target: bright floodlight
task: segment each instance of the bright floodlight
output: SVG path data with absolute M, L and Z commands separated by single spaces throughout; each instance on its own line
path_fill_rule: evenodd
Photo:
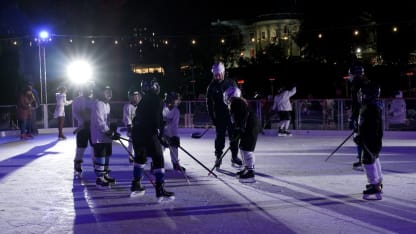
M 92 76 L 92 70 L 91 65 L 84 61 L 75 61 L 68 66 L 67 71 L 69 79 L 73 81 L 75 83 L 80 84 L 85 83 L 91 80 Z
M 41 31 L 39 34 L 41 40 L 45 40 L 49 39 L 49 33 L 46 31 Z

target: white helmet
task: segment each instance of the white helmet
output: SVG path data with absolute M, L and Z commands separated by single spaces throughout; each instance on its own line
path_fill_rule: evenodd
M 228 105 L 231 103 L 231 98 L 234 97 L 241 97 L 241 91 L 238 87 L 232 86 L 231 86 L 224 91 L 223 95 L 223 99 L 225 104 Z
M 215 63 L 212 67 L 211 71 L 214 75 L 218 74 L 223 73 L 225 72 L 225 68 L 223 63 L 221 62 L 217 62 L 219 63 Z

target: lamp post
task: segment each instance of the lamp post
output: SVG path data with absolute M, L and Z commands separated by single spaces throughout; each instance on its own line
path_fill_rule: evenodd
M 48 109 L 47 102 L 48 104 L 47 97 L 47 91 L 46 70 L 46 43 L 51 40 L 50 39 L 49 33 L 46 31 L 41 31 L 38 36 L 38 46 L 39 66 L 40 78 L 39 76 L 40 82 L 40 100 L 41 104 L 45 104 L 43 106 L 43 122 L 44 128 L 48 128 Z
M 46 71 L 46 44 L 50 39 L 49 33 L 46 31 L 41 31 L 38 36 L 38 50 L 39 63 L 40 81 L 40 96 L 41 102 L 42 104 L 46 104 L 48 103 L 47 96 L 48 98 L 47 92 Z

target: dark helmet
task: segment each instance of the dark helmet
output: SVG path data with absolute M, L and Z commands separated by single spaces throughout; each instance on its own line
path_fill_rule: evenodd
M 143 79 L 141 83 L 141 90 L 145 95 L 149 93 L 159 94 L 160 92 L 160 87 L 158 83 L 155 79 Z
M 350 76 L 363 76 L 365 73 L 364 68 L 360 65 L 353 65 L 349 70 L 348 72 Z
M 139 88 L 133 87 L 134 88 L 130 88 L 128 91 L 128 97 L 130 98 L 135 95 L 140 95 L 140 93 Z
M 370 82 L 366 82 L 360 89 L 358 93 L 359 97 L 359 101 L 364 104 L 372 103 L 377 100 L 380 96 L 380 92 L 381 92 L 380 86 L 374 83 Z
M 172 92 L 166 93 L 165 92 L 165 97 L 164 99 L 165 103 L 169 106 L 173 106 L 175 103 L 175 101 L 180 99 L 180 95 L 177 93 L 173 91 Z

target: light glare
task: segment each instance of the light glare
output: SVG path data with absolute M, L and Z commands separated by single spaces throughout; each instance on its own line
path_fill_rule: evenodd
M 67 71 L 69 79 L 73 82 L 79 84 L 85 83 L 91 81 L 92 77 L 92 68 L 88 62 L 84 61 L 75 61 L 68 66 Z

